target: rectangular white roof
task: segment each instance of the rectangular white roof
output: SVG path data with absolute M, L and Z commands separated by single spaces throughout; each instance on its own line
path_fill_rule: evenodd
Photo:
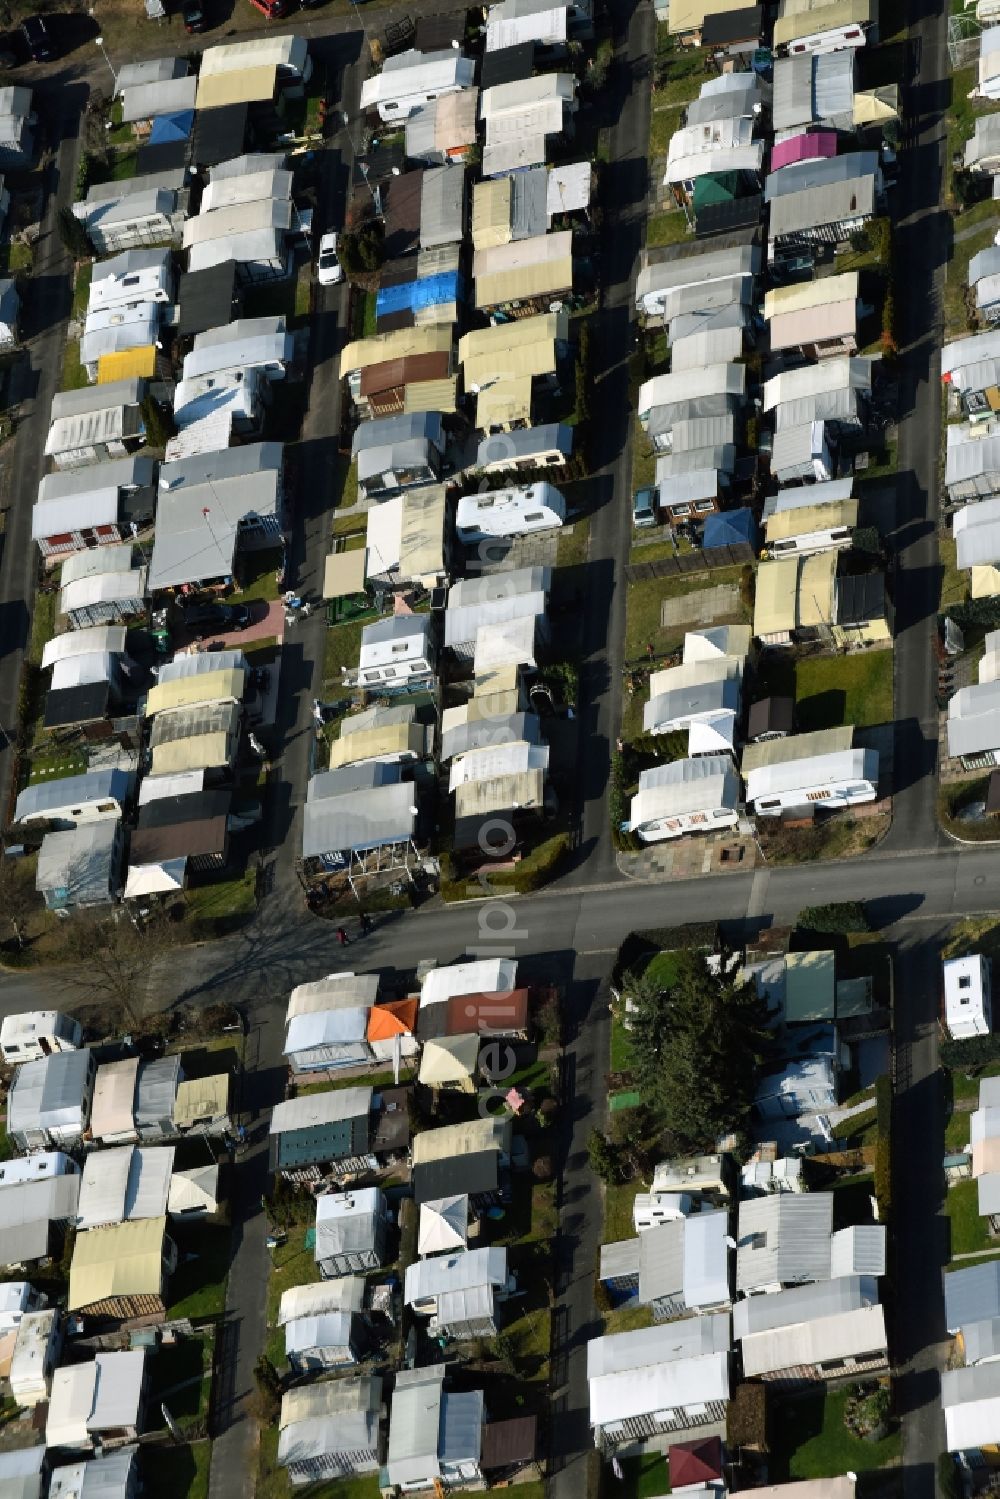
M 501 958 L 489 958 L 431 969 L 424 977 L 421 989 L 420 1008 L 466 994 L 507 992 L 516 988 L 517 966 L 516 960 Z

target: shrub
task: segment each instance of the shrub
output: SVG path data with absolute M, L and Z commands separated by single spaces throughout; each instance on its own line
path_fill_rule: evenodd
M 739 592 L 741 604 L 745 612 L 752 615 L 755 602 L 755 571 L 752 564 L 746 564 L 741 570 L 739 584 Z
M 140 410 L 145 431 L 147 444 L 155 448 L 165 448 L 170 438 L 175 435 L 176 428 L 171 414 L 163 408 L 148 394 L 141 402 Z
M 595 1280 L 594 1297 L 594 1303 L 598 1313 L 607 1314 L 612 1310 L 612 1302 L 608 1289 L 598 1276 Z
M 864 933 L 873 931 L 862 902 L 843 902 L 806 907 L 800 911 L 796 924 L 798 929 L 833 934 Z
M 727 1444 L 734 1449 L 739 1448 L 767 1452 L 767 1392 L 765 1384 L 758 1381 L 745 1381 L 738 1386 L 727 1408 Z
M 502 870 L 487 875 L 490 885 L 497 889 L 512 889 L 519 893 L 530 893 L 547 883 L 554 875 L 569 851 L 570 838 L 568 833 L 560 833 L 538 846 L 511 870 Z
M 83 259 L 90 254 L 90 245 L 84 226 L 67 207 L 62 207 L 59 211 L 57 219 L 57 229 L 63 245 L 74 259 Z
M 627 1170 L 620 1154 L 603 1133 L 595 1129 L 590 1134 L 587 1147 L 588 1159 L 591 1169 L 598 1178 L 607 1185 L 619 1185 L 627 1179 Z
M 973 1073 L 980 1068 L 1000 1058 L 1000 1033 L 993 1033 L 986 1036 L 979 1036 L 963 1040 L 948 1040 L 941 1043 L 940 1050 L 940 1061 L 947 1067 L 964 1072 Z

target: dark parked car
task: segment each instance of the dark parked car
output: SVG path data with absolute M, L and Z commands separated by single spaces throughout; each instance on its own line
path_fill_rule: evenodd
M 190 605 L 182 611 L 181 617 L 184 627 L 199 641 L 211 635 L 246 629 L 251 621 L 251 612 L 247 605 L 210 604 Z
M 27 56 L 25 42 L 20 30 L 0 33 L 0 68 L 5 69 L 15 68 L 25 61 Z
M 200 0 L 185 0 L 182 9 L 182 17 L 185 30 L 188 34 L 200 33 L 205 30 L 207 24 L 203 5 Z
M 52 59 L 55 54 L 51 33 L 47 23 L 42 17 L 36 15 L 27 18 L 21 22 L 20 30 L 31 60 L 35 62 L 42 62 Z

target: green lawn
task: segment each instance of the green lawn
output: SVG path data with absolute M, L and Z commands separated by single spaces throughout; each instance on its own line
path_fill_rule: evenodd
M 246 553 L 243 565 L 245 580 L 243 586 L 226 601 L 247 603 L 259 601 L 272 602 L 277 600 L 279 592 L 276 574 L 282 564 L 283 552 L 281 548 L 271 548 L 262 551 Z
M 512 1308 L 520 1311 L 519 1316 L 504 1324 L 503 1330 L 510 1344 L 517 1368 L 519 1379 L 535 1384 L 547 1385 L 550 1371 L 551 1327 L 551 1313 L 543 1293 L 533 1297 L 529 1294 L 527 1307 L 522 1301 L 512 1303 Z
M 323 681 L 326 687 L 339 687 L 341 683 L 341 667 L 356 668 L 359 660 L 362 631 L 365 621 L 350 621 L 334 626 L 328 627 L 325 640 Z
M 320 1277 L 312 1249 L 305 1248 L 306 1224 L 290 1226 L 286 1242 L 271 1251 L 272 1266 L 267 1285 L 266 1310 L 268 1333 L 266 1352 L 272 1363 L 279 1369 L 284 1368 L 285 1352 L 284 1331 L 277 1326 L 278 1311 L 282 1294 L 294 1286 L 317 1283 Z
M 629 584 L 626 605 L 626 660 L 633 661 L 645 656 L 647 642 L 652 641 L 658 655 L 679 645 L 689 626 L 662 628 L 660 622 L 662 600 L 702 590 L 728 584 L 739 585 L 741 569 L 735 566 L 698 574 L 659 578 Z M 741 604 L 737 607 L 736 618 L 748 618 Z
M 145 1499 L 207 1499 L 212 1445 L 208 1439 L 190 1445 L 176 1446 L 172 1444 L 146 1445 L 141 1448 L 143 1483 L 142 1488 Z
M 29 780 L 29 784 L 37 784 L 41 782 L 80 774 L 86 771 L 88 764 L 87 751 L 71 748 L 61 750 L 42 750 L 31 757 Z
M 795 691 L 798 728 L 802 732 L 831 728 L 843 724 L 862 726 L 886 723 L 893 719 L 893 688 L 892 649 L 830 657 L 826 656 L 806 657 L 795 664 Z
M 36 590 L 32 612 L 31 631 L 28 649 L 28 659 L 33 665 L 40 666 L 44 647 L 54 637 L 58 597 L 57 592 Z
M 651 157 L 665 156 L 668 150 L 670 138 L 680 127 L 681 109 L 673 107 L 657 108 L 654 103 L 651 115 L 649 145 Z
M 848 1390 L 826 1392 L 817 1389 L 799 1399 L 789 1400 L 770 1416 L 771 1456 L 769 1478 L 778 1482 L 839 1476 L 851 1472 L 869 1471 L 899 1461 L 901 1448 L 900 1436 L 896 1431 L 882 1441 L 873 1443 L 857 1439 L 844 1427 L 843 1416 Z
M 667 209 L 651 215 L 648 219 L 646 241 L 647 247 L 655 247 L 676 244 L 688 238 L 690 234 L 686 217 L 681 209 Z
M 93 271 L 93 261 L 88 261 L 77 266 L 74 283 L 72 306 L 72 316 L 74 320 L 81 320 L 87 312 L 88 303 Z
M 357 468 L 348 455 L 338 453 L 335 457 L 335 472 L 334 487 L 335 495 L 333 503 L 335 508 L 342 509 L 354 507 L 358 502 Z
M 612 1018 L 610 1056 L 611 1071 L 627 1071 L 631 1064 L 631 1057 L 629 1033 L 623 1021 L 617 1015 Z
M 580 565 L 586 562 L 589 554 L 590 516 L 576 518 L 571 524 L 561 530 L 558 537 L 556 565 L 562 567 Z
M 634 1458 L 624 1458 L 620 1460 L 622 1475 L 620 1480 L 614 1478 L 608 1469 L 604 1487 L 609 1499 L 655 1499 L 659 1496 L 670 1494 L 668 1461 L 665 1454 L 653 1452 Z
M 643 977 L 665 989 L 671 988 L 675 984 L 677 977 L 680 953 L 668 949 L 654 955 L 645 967 Z
M 252 872 L 247 871 L 239 877 L 188 888 L 184 893 L 190 926 L 205 935 L 219 934 L 248 918 L 256 909 L 255 878 Z
M 213 1336 L 211 1330 L 202 1336 L 179 1339 L 176 1343 L 162 1345 L 150 1361 L 153 1423 L 158 1424 L 161 1402 L 165 1403 L 173 1419 L 183 1428 L 187 1422 L 203 1422 L 207 1419 L 212 1381 Z
M 86 372 L 81 364 L 79 355 L 80 347 L 79 340 L 68 338 L 64 348 L 62 375 L 60 389 L 64 391 L 76 390 L 85 388 L 90 384 Z
M 987 1250 L 991 1247 L 987 1218 L 980 1217 L 978 1210 L 978 1183 L 973 1180 L 966 1180 L 949 1187 L 945 1201 L 945 1213 L 950 1222 L 950 1255 L 953 1260 L 957 1255 L 972 1254 Z
M 950 1115 L 945 1130 L 945 1147 L 946 1153 L 953 1154 L 966 1150 L 970 1142 L 970 1126 L 971 1112 L 964 1110 L 953 1110 Z
M 641 1187 L 639 1183 L 633 1181 L 624 1184 L 604 1187 L 605 1201 L 603 1243 L 610 1243 L 634 1237 L 633 1207 L 634 1199 Z
M 231 1232 L 228 1227 L 200 1224 L 178 1224 L 172 1230 L 179 1253 L 179 1264 L 168 1284 L 170 1303 L 167 1311 L 172 1318 L 221 1317 L 225 1309 L 226 1280 L 229 1268 L 231 1248 Z
M 958 569 L 956 560 L 957 548 L 955 540 L 950 536 L 938 536 L 939 555 L 942 572 L 939 606 L 939 612 L 947 612 L 951 607 L 963 604 L 966 600 L 969 584 L 969 575 L 967 571 Z

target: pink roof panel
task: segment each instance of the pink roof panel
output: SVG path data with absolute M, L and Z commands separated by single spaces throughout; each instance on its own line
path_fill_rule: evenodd
M 772 171 L 802 161 L 834 157 L 837 153 L 837 133 L 825 131 L 801 134 L 776 144 L 772 147 L 770 167 Z

